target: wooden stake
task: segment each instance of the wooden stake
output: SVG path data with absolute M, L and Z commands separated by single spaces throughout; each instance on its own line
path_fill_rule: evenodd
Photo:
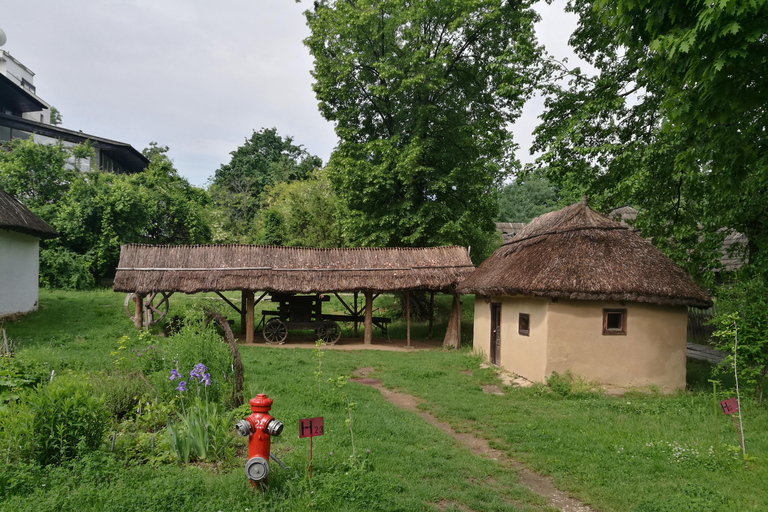
M 134 324 L 136 328 L 140 330 L 142 329 L 143 311 L 143 295 L 136 293 L 134 296 L 135 305 L 134 312 Z
M 428 331 L 428 338 L 431 339 L 433 338 L 434 312 L 434 298 L 435 292 L 430 290 L 430 313 Z
M 246 299 L 246 308 L 245 306 L 246 314 L 246 343 L 254 343 L 254 291 L 244 291 Z
M 410 291 L 406 291 L 406 322 L 407 340 L 407 344 L 406 346 L 410 347 L 411 345 L 410 319 Z
M 364 336 L 364 344 L 368 345 L 372 344 L 372 312 L 373 294 L 369 291 L 365 291 L 364 293 L 366 301 L 365 306 Z
M 241 297 L 240 320 L 240 333 L 244 335 L 247 331 L 247 327 L 246 325 L 247 319 L 247 312 L 246 314 L 247 309 L 246 296 L 247 292 L 243 289 L 241 292 Z

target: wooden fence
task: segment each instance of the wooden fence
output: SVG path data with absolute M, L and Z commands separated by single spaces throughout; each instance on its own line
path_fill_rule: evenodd
M 705 345 L 709 343 L 711 336 L 715 329 L 715 327 L 707 323 L 714 315 L 716 310 L 715 306 L 705 310 L 694 308 L 688 308 L 687 338 L 689 342 Z

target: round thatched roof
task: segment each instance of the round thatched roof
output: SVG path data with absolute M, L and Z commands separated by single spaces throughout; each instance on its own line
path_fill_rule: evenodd
M 701 307 L 711 307 L 711 299 L 682 269 L 650 243 L 618 222 L 613 221 L 589 208 L 584 202 L 536 218 L 509 242 L 503 245 L 457 288 L 459 292 L 483 295 L 522 295 L 589 300 L 629 301 Z

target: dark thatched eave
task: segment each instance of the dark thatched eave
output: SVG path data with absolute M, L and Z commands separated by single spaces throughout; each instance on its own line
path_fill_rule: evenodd
M 27 208 L 11 195 L 0 189 L 0 229 L 5 230 L 18 232 L 39 238 L 55 238 L 60 235 L 45 222 Z
M 647 241 L 624 226 L 592 210 L 583 204 L 576 204 L 536 218 L 510 242 L 501 247 L 458 287 L 458 292 L 483 295 L 534 296 L 581 300 L 627 301 L 708 308 L 712 303 L 710 297 L 676 264 Z
M 360 291 L 387 292 L 410 290 L 427 290 L 438 291 L 450 289 L 475 270 L 466 249 L 460 247 L 319 249 L 271 246 L 225 245 L 191 246 L 156 246 L 131 244 L 121 247 L 120 260 L 112 289 L 119 292 L 149 293 L 162 291 L 190 293 L 240 290 L 291 293 L 320 293 Z

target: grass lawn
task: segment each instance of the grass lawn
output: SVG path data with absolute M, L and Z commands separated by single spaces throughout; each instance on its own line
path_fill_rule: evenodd
M 504 387 L 504 395 L 483 394 L 480 386 L 500 383 L 495 371 L 479 367 L 482 361 L 466 348 L 459 351 L 390 352 L 283 349 L 261 346 L 240 346 L 245 372 L 246 399 L 263 392 L 275 400 L 272 414 L 286 425 L 283 434 L 273 440 L 272 450 L 291 468 L 287 471 L 271 463 L 268 490 L 254 493 L 243 475 L 243 439 L 236 440 L 235 451 L 218 462 L 181 463 L 169 454 L 164 426 L 139 429 L 141 417 L 112 423 L 101 449 L 62 465 L 44 466 L 19 459 L 0 473 L 0 510 L 180 510 L 189 511 L 300 510 L 372 510 L 493 511 L 548 510 L 545 500 L 517 483 L 517 473 L 498 462 L 474 456 L 450 436 L 384 400 L 376 389 L 350 382 L 336 390 L 325 380 L 370 366 L 386 387 L 420 397 L 426 410 L 460 431 L 475 432 L 537 472 L 552 475 L 556 485 L 601 512 L 768 511 L 768 415 L 742 393 L 746 448 L 751 458 L 747 468 L 732 456 L 729 447 L 738 444 L 733 423 L 721 413 L 716 417 L 722 456 L 709 455 L 714 441 L 713 403 L 707 366 L 689 367 L 693 390 L 670 397 L 634 391 L 617 398 L 581 390 L 578 384 L 564 397 L 541 385 L 525 389 Z M 123 295 L 109 291 L 67 292 L 40 290 L 40 311 L 4 325 L 9 337 L 17 344 L 19 361 L 44 363 L 57 374 L 95 380 L 106 378 L 100 370 L 113 368 L 119 339 L 128 335 L 131 348 L 142 344 L 122 310 Z M 325 417 L 326 434 L 313 440 L 313 477 L 308 479 L 309 439 L 298 439 L 298 420 L 316 416 Z M 462 341 L 471 337 L 471 298 L 465 296 Z M 352 448 L 345 394 L 354 405 L 351 414 L 357 464 L 350 463 Z M 200 297 L 173 296 L 171 315 Z M 12 447 L 0 429 L 0 448 L 4 465 Z M 396 307 L 395 299 L 383 297 L 375 303 L 381 309 Z M 110 450 L 111 432 L 120 430 L 119 449 Z M 403 336 L 402 320 L 390 328 L 391 337 Z M 426 324 L 416 324 L 413 336 L 425 336 Z M 439 301 L 440 319 L 447 315 L 448 301 Z M 442 337 L 444 320 L 438 320 L 435 337 Z

